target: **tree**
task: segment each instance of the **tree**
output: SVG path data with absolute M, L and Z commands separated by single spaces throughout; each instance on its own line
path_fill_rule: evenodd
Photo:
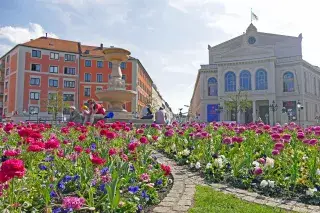
M 245 112 L 248 109 L 252 107 L 252 101 L 248 100 L 248 93 L 240 89 L 237 93 L 232 94 L 228 95 L 228 99 L 230 100 L 225 101 L 225 108 L 226 110 L 231 112 L 232 111 L 236 113 L 236 121 L 238 122 L 237 114 L 241 111 L 241 112 Z
M 57 116 L 60 112 L 61 114 L 65 108 L 69 107 L 69 105 L 68 103 L 64 101 L 64 97 L 62 92 L 60 91 L 55 92 L 57 93 L 50 93 L 48 94 L 48 98 L 47 100 L 43 100 L 43 104 L 47 109 L 49 114 L 50 113 L 51 113 L 53 117 L 54 122 L 55 121 L 57 120 Z

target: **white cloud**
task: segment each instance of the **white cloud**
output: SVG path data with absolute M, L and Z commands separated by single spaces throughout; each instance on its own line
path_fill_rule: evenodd
M 14 44 L 24 43 L 25 42 L 38 37 L 45 36 L 45 33 L 48 33 L 48 37 L 57 38 L 58 38 L 55 34 L 47 32 L 44 29 L 41 25 L 34 23 L 29 23 L 29 27 L 26 28 L 22 27 L 18 27 L 8 26 L 0 27 L 0 39 L 4 39 L 9 41 Z
M 10 45 L 0 44 L 0 58 L 2 56 L 9 51 L 12 47 Z

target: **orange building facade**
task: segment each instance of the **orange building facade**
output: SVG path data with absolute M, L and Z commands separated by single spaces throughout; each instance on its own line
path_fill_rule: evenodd
M 14 114 L 22 114 L 34 112 L 40 116 L 49 116 L 47 105 L 48 101 L 52 94 L 59 93 L 63 95 L 63 101 L 79 108 L 89 99 L 94 99 L 98 101 L 95 95 L 95 91 L 108 88 L 108 82 L 111 77 L 112 64 L 104 59 L 103 50 L 103 45 L 97 46 L 89 46 L 83 45 L 79 42 L 69 41 L 44 37 L 39 38 L 16 46 L 2 57 L 0 61 L 0 73 L 4 73 L 2 84 L 0 75 L 0 98 L 3 102 L 0 101 L 0 111 L 3 109 L 4 116 L 10 116 Z M 137 91 L 137 96 L 123 106 L 127 111 L 140 113 L 142 107 L 151 102 L 152 88 L 152 80 L 139 60 L 135 58 L 130 58 L 127 62 L 123 62 L 121 66 L 123 77 L 126 83 L 126 89 Z M 102 103 L 106 109 L 111 106 L 106 102 Z M 68 114 L 68 109 L 66 109 L 60 114 Z

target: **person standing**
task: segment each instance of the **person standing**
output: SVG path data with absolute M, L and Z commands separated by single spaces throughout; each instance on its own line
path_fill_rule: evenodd
M 155 122 L 158 124 L 166 124 L 166 115 L 163 108 L 161 106 L 157 112 L 156 111 L 155 118 Z

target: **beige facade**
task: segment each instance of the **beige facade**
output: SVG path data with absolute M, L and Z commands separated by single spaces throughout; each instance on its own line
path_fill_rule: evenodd
M 272 124 L 277 122 L 282 123 L 290 121 L 295 121 L 305 125 L 312 125 L 316 123 L 316 118 L 320 111 L 320 69 L 303 60 L 301 43 L 302 41 L 302 34 L 296 37 L 271 34 L 258 32 L 255 26 L 251 24 L 244 34 L 218 45 L 212 47 L 208 45 L 209 57 L 209 64 L 201 66 L 198 73 L 189 111 L 192 118 L 196 117 L 205 122 L 218 121 L 232 121 L 236 120 L 242 123 L 246 123 L 256 121 L 259 117 L 266 123 Z M 244 112 L 229 112 L 225 110 L 224 104 L 228 99 L 229 95 L 241 90 L 248 93 L 248 99 L 252 102 L 252 107 Z M 270 106 L 274 100 L 279 108 L 273 113 Z M 303 109 L 297 107 L 298 103 L 302 103 Z
M 154 111 L 157 111 L 161 107 L 165 110 L 168 120 L 171 121 L 173 120 L 173 114 L 172 110 L 168 104 L 163 98 L 157 88 L 155 84 L 153 84 L 152 87 L 152 104 L 151 104 Z

